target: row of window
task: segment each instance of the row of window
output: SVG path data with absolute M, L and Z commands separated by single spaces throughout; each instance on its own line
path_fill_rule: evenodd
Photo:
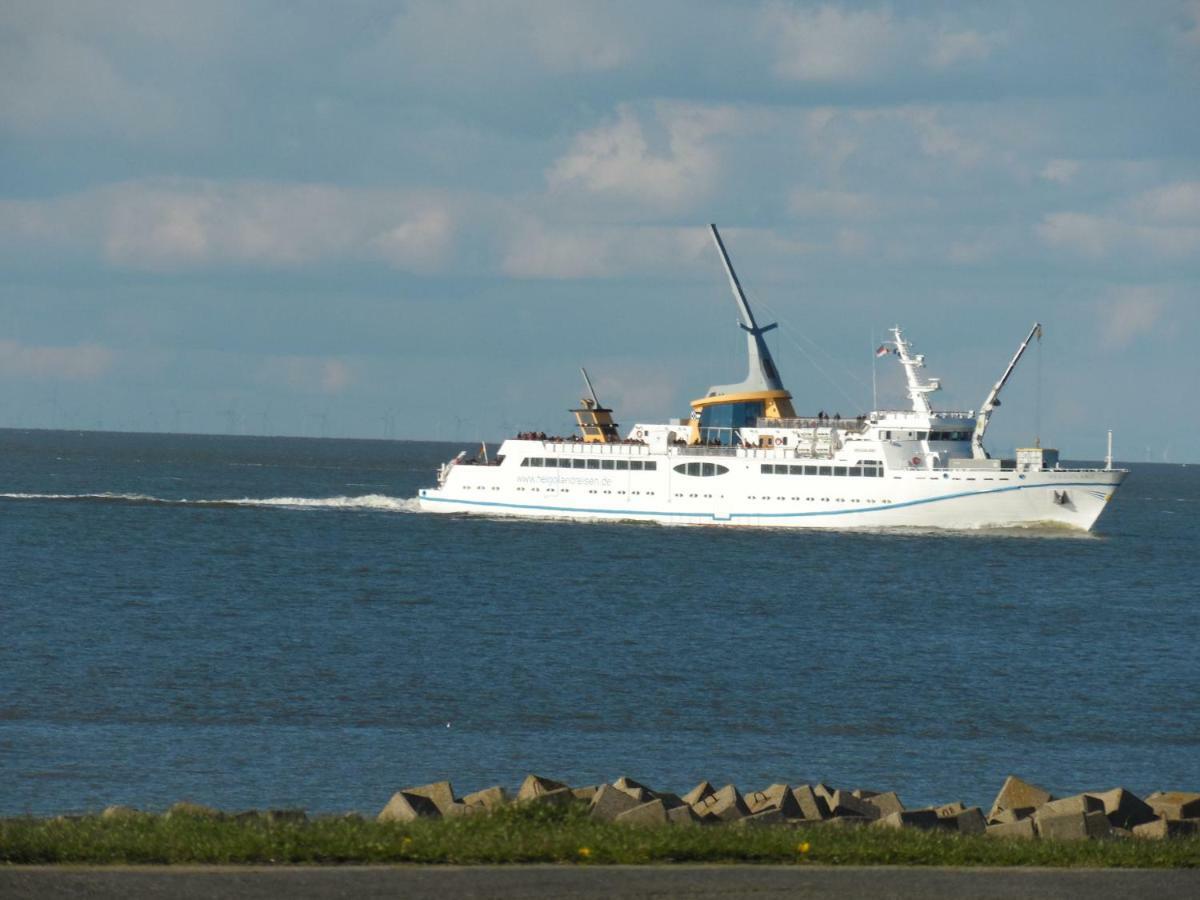
M 590 459 L 549 457 L 545 458 L 528 457 L 521 461 L 521 467 L 536 467 L 570 469 L 589 469 L 651 471 L 656 470 L 656 461 L 614 459 Z
M 970 441 L 974 431 L 895 431 L 887 430 L 880 433 L 883 440 L 900 439 L 942 441 Z
M 833 476 L 862 477 L 884 477 L 884 472 L 882 468 L 875 466 L 834 466 L 761 464 L 761 474 L 788 475 L 810 475 Z
M 696 462 L 692 462 L 674 466 L 674 471 L 680 474 L 705 477 L 717 476 L 725 474 L 730 470 L 725 466 L 708 462 L 702 463 Z

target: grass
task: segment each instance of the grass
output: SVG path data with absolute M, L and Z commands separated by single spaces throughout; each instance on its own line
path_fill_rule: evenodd
M 13 818 L 0 820 L 0 864 L 450 864 L 573 863 L 579 864 L 718 863 L 852 865 L 1122 867 L 1200 867 L 1200 836 L 1157 841 L 1125 840 L 1064 842 L 1000 840 L 915 830 L 815 827 L 676 827 L 638 828 L 591 821 L 582 807 L 508 807 L 489 815 L 382 825 L 356 818 L 319 817 L 306 822 L 269 822 L 262 818 L 214 819 L 200 817 L 140 815 L 126 819 L 104 820 L 97 816 L 68 819 Z

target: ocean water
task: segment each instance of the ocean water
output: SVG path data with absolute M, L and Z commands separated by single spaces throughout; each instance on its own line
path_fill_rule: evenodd
M 435 465 L 466 445 L 269 438 L 0 431 L 0 815 L 86 811 L 117 802 L 155 810 L 183 798 L 231 809 L 270 806 L 375 813 L 397 788 L 449 777 L 462 793 L 497 783 L 514 786 L 530 771 L 580 784 L 629 776 L 682 792 L 703 778 L 754 789 L 778 780 L 895 789 L 908 804 L 956 800 L 986 804 L 1010 771 L 1059 792 L 1112 787 L 1200 789 L 1200 466 L 1137 465 L 1093 534 L 1030 530 L 949 534 L 801 532 L 518 521 L 419 514 L 411 498 L 433 481 Z

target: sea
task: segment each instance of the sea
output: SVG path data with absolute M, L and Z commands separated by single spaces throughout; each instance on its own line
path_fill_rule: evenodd
M 627 775 L 658 789 L 684 792 L 703 779 L 752 791 L 780 781 L 897 791 L 908 806 L 957 800 L 986 806 L 1010 772 L 1061 794 L 1123 786 L 1137 792 L 1200 788 L 1200 465 L 1137 464 L 1092 534 L 1040 529 L 856 533 L 530 521 L 421 513 L 413 499 L 443 461 L 468 445 L 390 441 L 0 430 L 0 815 L 80 813 L 120 803 L 154 811 L 184 799 L 226 809 L 302 807 L 311 813 L 378 812 L 397 789 L 449 778 L 460 793 L 498 784 L 513 788 L 530 772 L 582 786 Z

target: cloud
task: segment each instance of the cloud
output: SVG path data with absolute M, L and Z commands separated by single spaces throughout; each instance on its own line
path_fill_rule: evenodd
M 24 136 L 67 136 L 96 132 L 132 141 L 169 131 L 176 122 L 176 109 L 168 96 L 153 87 L 133 83 L 119 72 L 105 53 L 75 36 L 51 33 L 25 36 L 23 40 L 5 41 L 4 60 L 0 65 L 0 130 Z
M 111 350 L 101 345 L 86 343 L 70 346 L 36 346 L 22 344 L 12 340 L 0 340 L 0 373 L 6 376 L 40 378 L 74 381 L 92 381 L 103 375 L 111 367 L 114 356 Z
M 887 9 L 848 9 L 833 5 L 815 7 L 776 2 L 766 4 L 759 16 L 759 30 L 775 49 L 774 74 L 787 81 L 822 83 L 857 83 L 891 72 L 909 72 L 917 64 L 935 70 L 986 60 L 1005 38 L 1004 34 L 985 34 L 973 29 L 958 29 L 916 18 L 898 19 Z
M 710 237 L 703 228 L 620 227 L 551 225 L 528 217 L 511 232 L 512 239 L 504 253 L 501 265 L 503 273 L 513 277 L 539 279 L 610 278 L 638 274 L 678 274 L 680 270 L 697 266 L 706 253 L 711 253 Z
M 799 8 L 779 2 L 768 4 L 764 9 L 761 23 L 765 32 L 774 40 L 776 52 L 774 68 L 777 75 L 788 80 L 826 82 L 860 79 L 889 67 L 903 44 L 901 31 L 888 12 L 842 10 L 836 7 Z
M 788 207 L 791 214 L 803 217 L 849 219 L 875 218 L 880 212 L 879 199 L 874 195 L 863 192 L 815 189 L 806 187 L 792 189 L 788 198 Z
M 432 196 L 400 191 L 370 191 L 317 184 L 177 179 L 147 179 L 121 183 L 49 200 L 0 202 L 0 235 L 8 234 L 13 241 L 97 250 L 114 267 L 144 270 L 174 270 L 235 265 L 276 268 L 292 268 L 344 260 L 380 261 L 398 269 L 425 272 L 437 269 L 446 259 L 454 239 L 454 218 L 448 202 Z
M 353 370 L 349 364 L 340 358 L 315 356 L 287 355 L 269 357 L 260 364 L 258 372 L 259 380 L 268 384 L 286 387 L 301 393 L 312 394 L 334 395 L 342 393 L 355 382 L 356 378 Z
M 1113 291 L 1111 299 L 1101 304 L 1099 323 L 1101 344 L 1110 349 L 1121 349 L 1133 343 L 1137 338 L 1155 331 L 1169 307 L 1169 299 L 1157 286 L 1125 286 Z
M 665 144 L 657 152 L 651 145 L 641 121 L 629 106 L 618 107 L 616 120 L 578 134 L 567 152 L 550 167 L 546 176 L 551 191 L 579 190 L 585 193 L 667 209 L 683 208 L 701 199 L 713 188 L 718 172 L 718 157 L 709 140 L 731 129 L 735 116 L 730 110 L 716 107 L 658 104 L 655 110 L 655 124 L 665 132 Z
M 927 58 L 927 64 L 940 70 L 962 62 L 975 62 L 984 60 L 990 56 L 993 48 L 999 41 L 997 37 L 984 35 L 971 30 L 953 32 L 949 31 L 940 31 L 931 40 L 932 47 Z
M 1069 159 L 1054 159 L 1047 162 L 1039 174 L 1042 179 L 1061 184 L 1066 184 L 1072 181 L 1081 169 L 1078 161 Z
M 1200 253 L 1200 182 L 1177 182 L 1142 192 L 1117 204 L 1110 210 L 1098 213 L 1067 211 L 1048 213 L 1034 228 L 1044 243 L 1092 258 L 1101 258 L 1113 253 L 1146 253 L 1161 259 L 1188 259 Z

